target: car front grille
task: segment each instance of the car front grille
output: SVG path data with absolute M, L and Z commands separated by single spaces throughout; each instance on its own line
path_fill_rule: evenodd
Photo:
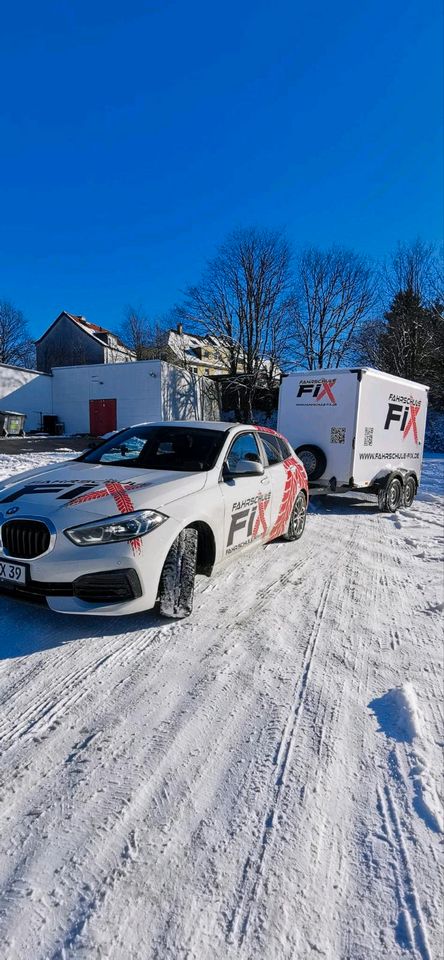
M 50 532 L 45 523 L 36 520 L 14 519 L 4 523 L 1 528 L 1 535 L 4 551 L 10 556 L 19 559 L 32 559 L 40 556 L 48 550 L 50 543 Z

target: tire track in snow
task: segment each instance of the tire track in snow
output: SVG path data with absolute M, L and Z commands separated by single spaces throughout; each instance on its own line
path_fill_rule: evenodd
M 294 948 L 299 957 L 304 936 L 306 953 L 328 953 L 335 941 L 339 949 L 340 936 L 337 927 L 339 890 L 343 889 L 344 881 L 342 864 L 347 832 L 342 821 L 335 821 L 338 803 L 351 814 L 347 793 L 341 797 L 342 779 L 346 771 L 350 782 L 354 773 L 344 756 L 338 756 L 337 745 L 342 738 L 347 716 L 344 705 L 347 701 L 347 678 L 356 652 L 356 681 L 360 686 L 367 669 L 366 643 L 362 641 L 360 629 L 355 631 L 354 614 L 360 605 L 356 603 L 359 584 L 355 573 L 362 570 L 359 541 L 355 537 L 353 524 L 348 542 L 345 546 L 345 556 L 334 556 L 331 565 L 337 567 L 334 594 L 330 591 L 326 604 L 324 628 L 331 630 L 340 616 L 341 630 L 337 633 L 335 652 L 325 642 L 317 644 L 314 684 L 308 684 L 298 726 L 298 748 L 296 765 L 290 767 L 279 801 L 279 830 L 273 838 L 273 850 L 267 853 L 268 867 L 262 870 L 251 912 L 255 914 L 254 927 L 249 919 L 248 934 L 253 957 L 258 950 L 263 930 L 276 922 L 276 916 L 268 915 L 272 890 L 278 899 L 283 885 L 295 883 L 295 873 L 286 873 L 281 869 L 288 855 L 288 835 L 292 837 L 300 856 L 310 863 L 310 870 L 303 886 L 296 888 L 299 906 L 297 931 L 294 935 Z M 326 884 L 324 909 L 330 916 L 328 943 L 314 943 L 315 937 L 308 938 L 308 931 L 313 923 L 313 906 Z M 370 585 L 370 602 L 377 589 L 377 578 L 375 574 Z M 336 661 L 335 670 L 331 670 L 332 655 Z M 259 900 L 259 885 L 265 892 Z M 281 946 L 276 942 L 273 948 L 278 952 Z M 341 767 L 338 779 L 338 759 Z
M 260 588 L 252 595 L 246 606 L 241 595 L 241 606 L 236 605 L 236 599 L 234 595 L 229 609 L 230 619 L 225 625 L 225 631 L 234 630 L 247 621 L 252 617 L 257 619 L 257 615 L 267 608 L 270 599 L 275 599 L 279 597 L 279 590 L 290 584 L 295 586 L 306 577 L 293 579 L 294 574 L 304 570 L 307 564 L 315 558 L 320 546 L 313 540 L 309 546 L 297 542 L 296 547 L 299 551 L 294 561 L 283 572 Z M 260 569 L 255 572 L 256 578 L 260 578 L 263 569 L 265 577 L 269 570 L 270 558 L 269 554 L 270 548 L 286 547 L 282 541 L 278 543 L 274 541 L 264 547 L 263 558 Z M 222 573 L 214 585 L 214 589 L 226 586 Z M 245 573 L 249 567 L 245 562 Z M 242 559 L 249 560 L 248 555 Z M 288 548 L 292 544 L 287 544 Z M 278 559 L 282 562 L 282 558 Z
M 396 892 L 400 911 L 398 922 L 398 937 L 407 937 L 416 955 L 423 960 L 432 960 L 428 942 L 425 923 L 419 902 L 414 880 L 414 876 L 409 857 L 400 819 L 396 807 L 396 803 L 389 785 L 385 780 L 383 788 L 377 787 L 377 806 L 382 822 L 383 830 L 388 842 L 393 856 L 392 863 Z
M 287 767 L 291 754 L 301 714 L 303 709 L 306 690 L 317 642 L 323 622 L 323 616 L 328 600 L 334 576 L 324 586 L 316 613 L 316 620 L 306 645 L 301 672 L 295 691 L 291 710 L 287 718 L 282 737 L 275 754 L 274 761 L 275 773 L 271 801 L 266 811 L 262 831 L 256 853 L 248 855 L 243 868 L 240 888 L 232 914 L 228 921 L 226 933 L 229 940 L 237 933 L 238 946 L 241 946 L 246 935 L 253 905 L 255 901 L 261 877 L 262 866 L 266 850 L 272 839 L 281 792 Z
M 61 670 L 53 670 L 49 687 L 45 691 L 45 696 L 39 699 L 33 700 L 29 707 L 21 711 L 19 724 L 12 725 L 10 719 L 14 712 L 15 705 L 13 697 L 8 703 L 8 710 L 0 727 L 0 749 L 2 753 L 28 734 L 37 735 L 45 735 L 50 728 L 60 722 L 64 715 L 73 707 L 78 705 L 90 692 L 89 682 L 102 667 L 124 667 L 135 661 L 135 657 L 140 655 L 170 634 L 175 625 L 165 625 L 153 633 L 138 633 L 133 637 L 124 634 L 122 643 L 115 647 L 115 638 L 101 648 L 100 654 L 91 661 L 84 663 L 68 672 L 63 672 L 63 656 L 59 665 Z M 22 698 L 24 692 L 18 688 L 17 697 Z M 117 639 L 122 640 L 122 635 Z

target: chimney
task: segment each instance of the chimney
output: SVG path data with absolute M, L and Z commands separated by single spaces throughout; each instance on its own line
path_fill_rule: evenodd
M 183 327 L 182 323 L 178 323 L 177 326 L 177 332 L 181 337 L 183 333 Z

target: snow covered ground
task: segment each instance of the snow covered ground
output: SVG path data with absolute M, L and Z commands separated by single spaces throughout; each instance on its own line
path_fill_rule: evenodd
M 72 618 L 0 598 L 0 777 L 0 953 L 3 960 L 228 960 L 232 958 L 271 960 L 374 960 L 442 957 L 441 816 L 442 680 L 440 621 L 444 459 L 428 457 L 421 494 L 411 510 L 382 516 L 373 504 L 353 497 L 313 501 L 304 539 L 297 544 L 277 542 L 238 561 L 214 580 L 199 580 L 194 617 L 182 623 L 164 623 L 149 613 L 125 619 Z M 34 453 L 33 460 L 6 455 L 0 459 L 0 476 L 56 458 Z

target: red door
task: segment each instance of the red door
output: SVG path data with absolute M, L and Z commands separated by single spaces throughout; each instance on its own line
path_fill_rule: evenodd
M 100 399 L 95 400 L 90 400 L 90 433 L 94 436 L 100 436 L 111 431 L 116 430 L 117 419 L 116 418 L 116 399 Z

